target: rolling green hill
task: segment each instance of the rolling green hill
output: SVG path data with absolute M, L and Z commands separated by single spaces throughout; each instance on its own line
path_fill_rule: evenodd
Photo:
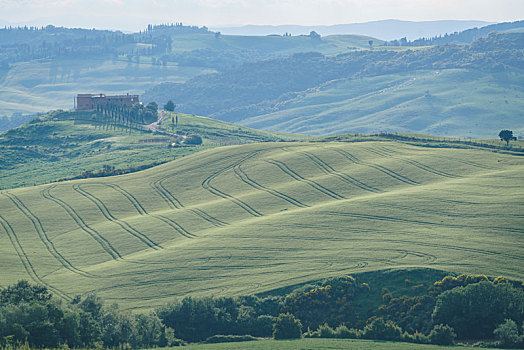
M 75 295 L 96 292 L 109 302 L 116 302 L 128 309 L 149 309 L 163 304 L 178 296 L 221 295 L 243 295 L 258 293 L 331 276 L 388 268 L 429 267 L 448 271 L 477 273 L 523 279 L 523 217 L 522 213 L 524 160 L 519 156 L 477 149 L 425 147 L 394 141 L 308 143 L 304 142 L 260 143 L 214 148 L 136 173 L 112 177 L 79 180 L 0 191 L 0 245 L 3 287 L 23 278 L 48 286 L 54 293 L 67 299 Z
M 411 50 L 378 49 L 354 51 L 334 56 L 326 56 L 315 52 L 298 54 L 285 58 L 246 63 L 218 73 L 198 76 L 180 84 L 163 83 L 147 91 L 145 97 L 162 102 L 172 99 L 181 111 L 195 113 L 258 128 L 308 134 L 325 135 L 352 132 L 395 132 L 428 133 L 445 136 L 483 138 L 495 136 L 502 129 L 512 129 L 519 135 L 524 132 L 521 113 L 523 108 L 524 40 L 522 33 L 491 34 L 468 45 L 450 45 Z
M 79 176 L 85 171 L 100 172 L 104 166 L 111 166 L 124 172 L 135 171 L 203 150 L 219 146 L 257 142 L 308 139 L 308 137 L 255 130 L 228 123 L 193 115 L 177 114 L 178 124 L 176 128 L 172 127 L 171 120 L 174 115 L 167 113 L 158 129 L 154 132 L 141 125 L 128 126 L 119 124 L 113 125 L 103 124 L 101 119 L 93 120 L 91 113 L 55 111 L 41 116 L 22 126 L 0 134 L 0 189 L 35 185 Z M 186 135 L 199 135 L 204 143 L 199 146 L 184 144 Z
M 518 135 L 524 135 L 524 125 L 521 112 L 524 108 L 524 75 L 520 72 L 507 72 L 488 73 L 465 69 L 448 69 L 384 75 L 354 79 L 343 79 L 325 84 L 317 88 L 298 93 L 287 101 L 280 102 L 274 112 L 266 113 L 243 120 L 242 124 L 250 127 L 318 135 L 335 134 L 343 132 L 361 132 L 365 133 L 388 132 L 412 132 L 460 137 L 495 137 L 501 129 L 510 128 Z

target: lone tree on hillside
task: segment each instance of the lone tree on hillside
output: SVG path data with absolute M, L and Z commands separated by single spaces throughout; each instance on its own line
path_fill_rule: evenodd
M 173 112 L 176 106 L 173 102 L 174 101 L 169 100 L 164 106 L 164 110 L 168 111 Z
M 508 145 L 511 140 L 516 140 L 516 137 L 513 136 L 513 132 L 510 130 L 502 130 L 499 132 L 499 136 L 501 140 L 501 141 L 505 141 L 507 144 Z

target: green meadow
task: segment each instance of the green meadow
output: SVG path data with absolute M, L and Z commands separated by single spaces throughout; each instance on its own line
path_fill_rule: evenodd
M 110 303 L 115 302 L 129 310 L 149 310 L 179 297 L 257 294 L 333 276 L 385 269 L 420 267 L 456 272 L 477 273 L 523 279 L 524 188 L 524 159 L 517 154 L 498 152 L 480 147 L 462 148 L 450 146 L 445 148 L 376 139 L 359 142 L 267 142 L 217 147 L 188 155 L 146 170 L 120 176 L 84 179 L 0 191 L 0 264 L 2 268 L 2 288 L 23 278 L 48 286 L 52 292 L 66 299 L 94 291 Z
M 521 72 L 488 73 L 465 69 L 448 69 L 383 75 L 351 79 L 342 79 L 329 82 L 317 88 L 298 93 L 291 99 L 279 103 L 277 111 L 245 119 L 240 123 L 250 127 L 318 135 L 337 134 L 343 132 L 361 132 L 365 133 L 388 132 L 417 132 L 431 135 L 491 138 L 510 124 L 518 135 L 524 133 L 524 129 L 520 126 L 521 114 L 524 98 Z
M 398 342 L 380 341 L 358 340 L 322 339 L 302 339 L 298 340 L 267 340 L 237 343 L 207 344 L 189 345 L 186 349 L 197 350 L 202 350 L 229 349 L 233 350 L 240 349 L 267 350 L 271 349 L 294 350 L 321 349 L 342 349 L 369 350 L 388 350 L 421 349 L 425 350 L 452 349 L 462 349 L 475 348 L 468 346 L 442 346 L 404 343 Z

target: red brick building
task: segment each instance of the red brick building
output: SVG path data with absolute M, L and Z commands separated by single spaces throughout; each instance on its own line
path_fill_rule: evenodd
M 133 106 L 135 104 L 139 103 L 139 95 L 128 95 L 130 94 L 123 95 L 107 96 L 104 94 L 77 94 L 75 101 L 75 110 L 96 110 L 98 106 L 116 106 L 120 107 L 124 106 L 129 107 Z

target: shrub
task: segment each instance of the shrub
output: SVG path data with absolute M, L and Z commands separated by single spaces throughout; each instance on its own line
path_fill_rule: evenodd
M 368 339 L 385 340 L 398 341 L 402 339 L 402 329 L 392 321 L 385 321 L 381 318 L 376 318 L 365 326 L 362 332 L 362 338 Z
M 280 314 L 277 318 L 274 326 L 274 330 L 273 335 L 275 339 L 294 339 L 301 338 L 302 326 L 301 322 L 297 319 L 290 313 Z
M 262 337 L 269 337 L 272 335 L 274 323 L 275 323 L 275 317 L 267 315 L 261 315 L 255 320 L 253 330 L 252 328 L 251 334 L 255 336 Z
M 202 139 L 200 136 L 196 135 L 189 135 L 185 138 L 184 142 L 185 144 L 196 145 L 201 145 L 202 143 Z
M 320 338 L 335 338 L 335 331 L 326 323 L 323 325 L 319 326 L 319 328 L 318 330 Z
M 359 338 L 359 331 L 354 329 L 349 329 L 344 325 L 339 325 L 335 330 L 335 336 L 336 338 L 345 339 L 355 339 Z
M 490 282 L 482 282 L 459 287 L 447 291 L 439 295 L 433 314 L 433 319 L 436 324 L 447 324 L 453 328 L 459 338 L 474 339 L 482 339 L 490 336 L 498 325 L 510 318 L 520 324 L 524 318 L 524 291 L 517 289 L 506 283 L 494 284 Z
M 453 328 L 447 325 L 440 324 L 434 326 L 429 335 L 429 340 L 431 344 L 442 345 L 453 345 L 456 337 Z
M 429 342 L 429 337 L 420 332 L 416 332 L 412 334 L 408 334 L 407 332 L 403 334 L 402 339 L 403 341 L 408 342 L 420 344 L 428 344 Z
M 250 335 L 214 335 L 210 337 L 209 337 L 204 341 L 207 343 L 217 343 L 236 342 L 241 342 L 258 340 L 258 339 Z
M 521 340 L 519 336 L 518 331 L 517 325 L 514 321 L 510 319 L 506 319 L 504 323 L 500 324 L 493 332 L 496 338 L 500 342 L 500 346 L 505 347 L 513 347 L 517 345 Z

